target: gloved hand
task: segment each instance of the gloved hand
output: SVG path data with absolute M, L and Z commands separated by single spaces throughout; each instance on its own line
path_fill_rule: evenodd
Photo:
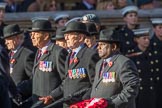
M 15 95 L 14 96 L 12 99 L 12 100 L 16 105 L 20 106 L 22 103 L 22 95 L 19 93 L 18 93 Z

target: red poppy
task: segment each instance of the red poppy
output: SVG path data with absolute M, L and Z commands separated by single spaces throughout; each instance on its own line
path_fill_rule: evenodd
M 45 54 L 49 53 L 48 52 L 48 50 L 46 50 L 42 53 Z
M 78 58 L 76 56 L 73 60 L 75 64 L 78 63 Z
M 111 67 L 113 64 L 113 62 L 111 61 L 108 62 L 109 67 Z
M 12 64 L 16 62 L 16 60 L 15 59 L 11 59 L 10 62 Z

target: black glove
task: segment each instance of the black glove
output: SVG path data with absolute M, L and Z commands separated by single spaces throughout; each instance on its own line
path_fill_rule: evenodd
M 14 96 L 12 99 L 13 102 L 18 106 L 20 106 L 22 103 L 22 98 L 21 94 L 18 93 L 15 95 Z

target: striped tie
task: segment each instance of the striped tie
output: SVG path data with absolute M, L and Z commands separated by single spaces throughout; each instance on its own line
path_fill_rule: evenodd
M 100 71 L 100 75 L 99 73 L 100 77 L 101 77 L 105 68 L 107 64 L 107 62 L 105 61 L 103 61 L 102 64 Z
M 12 51 L 11 50 L 10 57 L 10 58 L 14 58 L 13 57 L 15 53 Z
M 71 65 L 73 61 L 74 56 L 76 52 L 71 52 L 69 61 L 69 65 Z
M 40 50 L 38 50 L 37 61 L 39 60 L 42 54 L 41 55 L 42 51 Z

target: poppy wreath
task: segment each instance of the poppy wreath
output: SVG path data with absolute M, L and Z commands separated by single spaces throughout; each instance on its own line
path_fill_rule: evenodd
M 88 100 L 84 100 L 80 102 L 74 104 L 69 107 L 71 108 L 107 108 L 108 107 L 108 103 L 106 99 L 102 98 L 92 98 Z

